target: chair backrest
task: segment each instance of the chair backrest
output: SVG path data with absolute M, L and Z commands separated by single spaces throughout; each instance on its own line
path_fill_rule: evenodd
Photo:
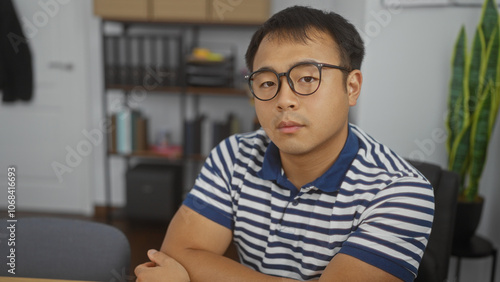
M 14 276 L 9 270 L 15 267 L 15 277 L 21 277 L 76 280 L 99 281 L 125 281 L 129 274 L 130 262 L 130 245 L 125 235 L 118 229 L 110 225 L 82 220 L 42 217 L 18 218 L 16 222 L 10 222 L 6 219 L 0 219 L 0 261 L 1 269 L 0 276 Z M 15 256 L 12 260 L 11 248 L 13 248 Z M 11 238 L 15 245 L 8 243 Z M 13 260 L 14 264 L 9 265 Z
M 441 169 L 438 165 L 413 161 L 409 162 L 426 177 L 434 188 L 435 206 L 435 211 L 433 225 L 429 240 L 418 271 L 418 275 L 415 281 L 419 281 L 432 282 L 437 281 L 442 282 L 447 280 L 448 270 L 451 253 L 452 244 L 459 185 L 459 177 L 456 173 Z

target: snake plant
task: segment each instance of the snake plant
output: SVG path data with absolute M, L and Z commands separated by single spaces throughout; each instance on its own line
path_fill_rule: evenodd
M 481 20 L 476 29 L 470 50 L 467 49 L 467 36 L 465 28 L 462 26 L 455 44 L 452 59 L 452 74 L 450 84 L 447 121 L 448 137 L 446 145 L 449 155 L 448 168 L 461 176 L 461 182 L 459 194 L 462 201 L 475 201 L 479 197 L 478 192 L 479 183 L 486 160 L 488 146 L 500 105 L 500 20 L 496 0 L 485 0 L 482 10 Z

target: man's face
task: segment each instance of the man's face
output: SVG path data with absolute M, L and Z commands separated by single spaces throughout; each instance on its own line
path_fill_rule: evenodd
M 358 70 L 350 74 L 345 85 L 343 72 L 337 69 L 323 67 L 320 87 L 314 94 L 307 96 L 302 96 L 293 92 L 287 82 L 285 77 L 281 77 L 281 88 L 277 96 L 269 101 L 261 101 L 255 98 L 255 107 L 257 116 L 261 125 L 267 134 L 280 150 L 281 154 L 300 155 L 313 152 L 320 153 L 338 153 L 344 144 L 347 133 L 349 107 L 355 105 L 361 83 L 361 74 Z M 307 61 L 337 65 L 341 65 L 340 56 L 337 45 L 329 35 L 318 31 L 306 44 L 289 40 L 281 40 L 265 37 L 261 43 L 254 59 L 254 70 L 268 68 L 280 73 L 288 71 L 292 66 L 300 62 Z M 353 79 L 359 82 L 358 86 L 350 84 Z

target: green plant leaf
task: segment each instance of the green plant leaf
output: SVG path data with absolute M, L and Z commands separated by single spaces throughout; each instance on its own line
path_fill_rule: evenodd
M 489 122 L 489 131 L 491 136 L 492 134 L 496 120 L 499 113 L 500 107 L 500 49 L 500 17 L 499 19 L 499 23 L 497 31 L 497 35 L 496 40 L 497 42 L 494 48 L 492 48 L 491 53 L 496 53 L 496 78 L 492 82 L 492 93 L 491 110 Z
M 492 88 L 491 109 L 490 117 L 489 122 L 489 128 L 490 136 L 492 135 L 493 131 L 496 121 L 500 108 L 500 81 L 496 81 L 496 82 Z
M 490 116 L 490 132 L 492 132 L 498 115 L 500 110 L 500 56 L 498 56 L 497 65 L 497 77 L 495 81 L 494 82 L 494 86 L 492 100 L 492 113 Z M 500 47 L 500 18 L 499 20 L 499 30 L 498 43 Z M 500 50 L 495 51 L 500 53 Z
M 499 44 L 500 30 L 497 26 L 493 31 L 489 42 L 487 46 L 486 55 L 482 64 L 482 68 L 480 78 L 480 93 L 486 93 L 482 92 L 482 88 L 485 85 L 495 81 L 497 74 L 499 54 Z
M 479 99 L 479 93 L 481 93 L 482 88 L 484 81 L 484 75 L 481 75 L 482 71 L 483 67 L 483 56 L 486 52 L 485 41 L 483 31 L 480 25 L 476 30 L 476 31 L 472 45 L 471 53 L 466 71 L 468 74 L 467 78 L 469 78 L 465 81 L 468 91 L 468 95 L 464 98 L 468 101 L 466 104 L 468 108 L 468 112 L 471 116 L 475 111 L 476 105 Z
M 448 163 L 449 170 L 456 172 L 460 175 L 460 193 L 464 190 L 464 185 L 465 176 L 467 172 L 469 165 L 470 161 L 470 157 L 469 150 L 470 144 L 471 124 L 469 118 L 467 118 L 464 123 L 464 126 L 461 131 L 454 140 L 452 148 L 453 155 L 450 154 L 449 165 Z
M 465 72 L 466 68 L 467 38 L 465 28 L 466 27 L 462 26 L 454 48 L 452 59 L 452 74 L 450 82 L 450 90 L 448 104 L 447 126 L 448 132 L 447 145 L 447 149 L 450 155 L 453 142 L 463 127 L 463 119 L 460 113 L 463 112 L 464 100 L 464 83 L 466 74 Z
M 484 33 L 485 37 L 485 43 L 489 45 L 493 32 L 493 31 L 497 26 L 499 17 L 496 2 L 495 0 L 485 0 L 484 4 L 483 5 L 481 18 L 480 22 L 480 26 Z
M 475 109 L 475 104 L 470 101 L 475 101 L 480 83 L 481 58 L 484 51 L 484 37 L 481 28 L 478 26 L 474 38 L 470 57 L 466 57 L 465 69 L 463 72 L 465 78 L 463 82 L 463 89 L 455 99 L 454 104 L 450 110 L 450 126 L 454 132 L 451 137 L 452 139 L 448 140 L 450 148 L 448 167 L 451 171 L 457 172 L 460 176 L 461 182 L 460 191 L 464 191 L 464 180 L 468 170 L 470 162 L 470 156 L 469 152 L 470 144 L 470 124 L 471 108 Z M 472 100 L 470 95 L 473 95 Z
M 472 117 L 470 161 L 471 161 L 469 175 L 469 184 L 465 192 L 466 198 L 471 201 L 477 197 L 479 183 L 484 167 L 486 160 L 488 147 L 492 129 L 492 115 L 496 118 L 496 112 L 492 112 L 496 107 L 496 81 L 499 57 L 499 47 L 500 29 L 496 26 L 492 32 L 485 57 L 482 65 L 481 78 L 480 76 L 481 85 L 487 84 L 479 89 L 483 90 L 478 97 L 479 103 Z
M 486 154 L 489 142 L 491 132 L 489 131 L 490 126 L 489 122 L 490 118 L 492 96 L 493 90 L 492 83 L 490 83 L 485 87 L 473 118 L 472 116 L 471 139 L 471 145 L 470 155 L 471 164 L 469 174 L 469 184 L 467 187 L 465 194 L 466 198 L 471 201 L 474 200 L 477 195 L 479 182 L 486 160 Z
M 494 79 L 493 90 L 493 95 L 491 101 L 491 110 L 492 114 L 490 116 L 490 132 L 493 132 L 493 128 L 494 128 L 498 113 L 500 110 L 500 53 L 500 16 L 498 20 L 497 45 L 497 49 L 495 50 L 491 50 L 491 52 L 495 52 L 497 55 L 497 72 L 496 70 L 497 76 L 495 80 Z
M 469 175 L 469 184 L 465 195 L 468 200 L 474 200 L 477 195 L 479 182 L 486 160 L 487 150 L 492 129 L 491 119 L 493 114 L 496 118 L 496 112 L 492 112 L 496 106 L 492 103 L 495 99 L 496 93 L 495 79 L 497 76 L 497 72 L 499 56 L 499 44 L 500 30 L 495 28 L 488 45 L 486 55 L 482 64 L 483 68 L 481 78 L 482 82 L 487 84 L 478 98 L 479 103 L 472 117 L 471 142 L 470 158 L 471 164 Z

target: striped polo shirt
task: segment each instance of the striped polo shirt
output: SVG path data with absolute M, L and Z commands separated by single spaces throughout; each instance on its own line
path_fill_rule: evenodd
M 278 149 L 270 140 L 262 129 L 250 133 L 235 135 L 225 140 L 212 150 L 195 182 L 194 187 L 185 199 L 184 204 L 205 217 L 231 230 L 242 264 L 265 274 L 302 280 L 318 279 L 335 254 L 342 253 L 352 256 L 392 274 L 405 281 L 414 280 L 430 234 L 434 211 L 433 191 L 428 181 L 413 167 L 387 147 L 379 143 L 356 126 L 350 123 L 347 140 L 337 160 L 322 176 L 298 189 L 288 180 L 282 168 Z

